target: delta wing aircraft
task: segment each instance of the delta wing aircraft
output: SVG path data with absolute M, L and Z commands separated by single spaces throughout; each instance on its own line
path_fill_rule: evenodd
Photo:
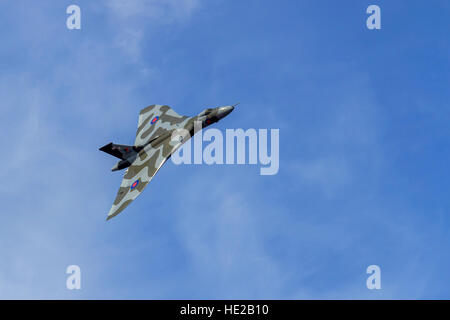
M 206 109 L 196 116 L 192 117 L 182 116 L 177 113 L 167 105 L 152 105 L 145 108 L 140 111 L 135 141 L 133 146 L 114 144 L 112 142 L 100 148 L 100 150 L 121 159 L 112 169 L 112 171 L 121 170 L 127 168 L 112 207 L 108 213 L 107 220 L 111 219 L 125 209 L 135 198 L 141 194 L 144 189 L 161 167 L 179 147 L 194 135 L 194 124 L 200 124 L 204 128 L 218 121 L 226 116 L 233 111 L 235 106 L 225 106 Z M 180 134 L 178 139 L 173 139 L 175 129 L 178 132 L 188 132 L 190 134 Z

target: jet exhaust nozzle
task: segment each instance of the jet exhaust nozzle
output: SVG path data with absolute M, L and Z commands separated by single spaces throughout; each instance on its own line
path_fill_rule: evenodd
M 130 166 L 131 165 L 129 161 L 125 160 L 122 160 L 118 162 L 112 167 L 111 171 L 116 171 L 121 170 Z

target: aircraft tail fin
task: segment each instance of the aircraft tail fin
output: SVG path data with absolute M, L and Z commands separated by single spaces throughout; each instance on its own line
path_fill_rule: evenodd
M 135 146 L 131 146 L 125 145 L 113 144 L 112 142 L 108 144 L 98 149 L 113 156 L 123 160 L 124 159 L 129 158 L 130 155 L 135 154 L 139 151 Z

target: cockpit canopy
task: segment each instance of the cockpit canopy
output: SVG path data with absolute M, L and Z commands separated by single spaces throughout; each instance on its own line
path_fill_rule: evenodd
M 208 108 L 204 110 L 198 115 L 201 116 L 205 116 L 211 113 L 213 110 L 212 108 Z

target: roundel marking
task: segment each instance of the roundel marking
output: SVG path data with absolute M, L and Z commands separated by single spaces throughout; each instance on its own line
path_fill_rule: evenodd
M 155 116 L 151 121 L 151 125 L 152 124 L 156 123 L 159 119 L 159 116 Z
M 139 179 L 134 182 L 133 183 L 130 188 L 132 190 L 136 188 L 139 183 Z

